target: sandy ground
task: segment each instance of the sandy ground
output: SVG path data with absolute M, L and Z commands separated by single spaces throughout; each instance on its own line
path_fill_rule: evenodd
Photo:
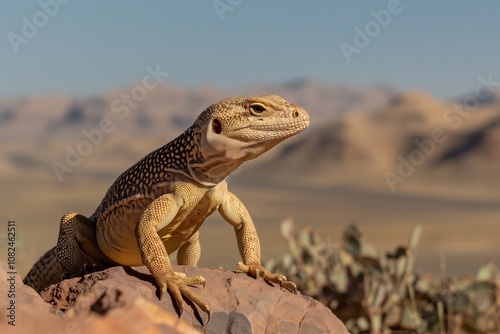
M 475 272 L 479 265 L 488 260 L 500 263 L 500 201 L 488 200 L 471 200 L 373 191 L 343 186 L 329 187 L 325 189 L 300 187 L 292 185 L 266 188 L 263 184 L 255 186 L 235 184 L 234 191 L 246 204 L 256 223 L 262 242 L 264 256 L 272 256 L 286 250 L 279 233 L 279 222 L 288 216 L 292 216 L 297 226 L 309 225 L 314 229 L 327 241 L 337 245 L 340 240 L 343 229 L 353 223 L 360 227 L 366 240 L 382 251 L 390 251 L 399 245 L 406 244 L 413 228 L 417 225 L 422 225 L 423 233 L 418 247 L 416 267 L 439 275 L 443 269 L 446 273 L 455 275 Z M 223 235 L 223 240 L 230 240 L 232 233 L 231 229 L 218 219 L 205 224 L 201 241 L 209 247 L 212 238 L 217 241 L 217 235 Z M 233 241 L 234 253 L 230 252 L 231 248 L 219 247 L 208 251 L 216 258 L 237 261 L 237 252 Z M 211 257 L 203 258 L 203 262 L 212 265 L 216 264 Z
M 310 187 L 288 184 L 270 186 L 249 181 L 244 173 L 229 180 L 229 187 L 245 203 L 255 222 L 261 239 L 263 257 L 267 258 L 287 251 L 279 232 L 279 223 L 288 216 L 293 218 L 297 226 L 309 225 L 319 232 L 327 242 L 338 243 L 343 229 L 353 222 L 361 228 L 366 240 L 382 251 L 389 251 L 406 242 L 414 226 L 420 223 L 423 227 L 423 233 L 418 249 L 416 267 L 437 275 L 444 269 L 451 275 L 474 273 L 478 266 L 488 259 L 500 264 L 500 200 L 476 200 L 430 196 L 419 194 L 406 194 L 375 191 L 345 186 L 330 186 L 326 188 Z M 17 244 L 17 268 L 21 275 L 25 274 L 35 260 L 56 243 L 60 216 L 65 212 L 74 211 L 88 215 L 92 213 L 111 181 L 100 182 L 76 178 L 62 183 L 52 180 L 39 180 L 35 183 L 4 180 L 2 185 L 1 218 L 4 227 L 0 231 L 0 260 L 6 260 L 6 223 L 8 219 L 16 220 Z M 219 266 L 234 268 L 239 258 L 236 242 L 232 228 L 216 213 L 201 227 L 202 256 L 199 266 Z

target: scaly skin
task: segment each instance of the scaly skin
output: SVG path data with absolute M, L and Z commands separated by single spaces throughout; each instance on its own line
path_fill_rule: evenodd
M 238 270 L 280 285 L 291 291 L 296 292 L 296 285 L 283 276 L 270 273 L 261 264 L 260 242 L 252 219 L 242 202 L 227 189 L 226 177 L 244 162 L 256 158 L 282 141 L 306 129 L 309 124 L 309 116 L 305 110 L 274 95 L 265 95 L 260 97 L 223 99 L 203 111 L 192 126 L 174 140 L 145 157 L 118 177 L 109 189 L 93 215 L 88 218 L 75 213 L 65 214 L 61 220 L 60 233 L 57 246 L 50 250 L 37 262 L 24 280 L 25 284 L 30 285 L 38 291 L 65 278 L 116 265 L 137 266 L 145 264 L 152 274 L 159 288 L 161 297 L 168 290 L 182 313 L 184 296 L 209 313 L 209 306 L 186 286 L 192 284 L 206 284 L 201 276 L 189 277 L 173 271 L 168 255 L 178 249 L 177 262 L 181 265 L 196 265 L 201 255 L 198 230 L 205 219 L 217 210 L 227 222 L 234 227 L 242 262 L 238 263 Z

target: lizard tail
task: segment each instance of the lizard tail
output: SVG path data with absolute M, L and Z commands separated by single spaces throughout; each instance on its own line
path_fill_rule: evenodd
M 57 258 L 56 247 L 54 247 L 48 251 L 37 261 L 29 272 L 23 280 L 23 283 L 31 287 L 38 292 L 41 292 L 46 287 L 59 282 L 62 280 L 63 274 L 61 270 L 60 265 Z

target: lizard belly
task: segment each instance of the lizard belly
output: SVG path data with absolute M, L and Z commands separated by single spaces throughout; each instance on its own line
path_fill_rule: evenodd
M 193 234 L 196 233 L 205 219 L 209 216 L 217 209 L 218 205 L 198 205 L 190 209 L 181 210 L 172 222 L 165 227 L 159 230 L 158 233 L 163 242 L 168 254 L 170 254 L 174 252 L 190 239 Z
M 120 265 L 138 266 L 143 264 L 136 236 L 136 228 L 143 213 L 153 199 L 141 198 L 118 206 L 97 223 L 97 239 L 99 247 L 108 258 Z M 188 197 L 179 211 L 169 224 L 158 227 L 158 233 L 168 254 L 171 254 L 181 247 L 200 227 L 204 220 L 218 208 L 224 193 L 219 187 L 206 191 L 190 192 L 192 196 Z
M 99 247 L 107 257 L 116 263 L 121 265 L 136 266 L 143 265 L 141 255 L 136 237 L 136 228 L 142 214 L 152 200 L 144 198 L 135 203 L 137 205 L 122 205 L 117 207 L 97 223 L 97 239 Z
M 191 184 L 187 184 L 183 187 L 184 193 L 183 195 L 184 203 L 174 219 L 168 224 L 157 231 L 169 255 L 178 249 L 191 238 L 194 233 L 196 233 L 206 218 L 212 214 L 219 206 L 228 187 L 224 183 L 210 189 L 195 187 Z

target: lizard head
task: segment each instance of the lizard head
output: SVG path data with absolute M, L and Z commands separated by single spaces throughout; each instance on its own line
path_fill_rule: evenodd
M 274 95 L 265 95 L 255 97 L 227 98 L 213 104 L 201 113 L 194 125 L 198 134 L 198 146 L 203 159 L 191 165 L 192 170 L 196 168 L 210 179 L 217 183 L 224 179 L 235 169 L 245 161 L 253 159 L 267 151 L 282 141 L 301 132 L 309 126 L 309 115 L 303 108 L 289 103 L 281 97 Z

